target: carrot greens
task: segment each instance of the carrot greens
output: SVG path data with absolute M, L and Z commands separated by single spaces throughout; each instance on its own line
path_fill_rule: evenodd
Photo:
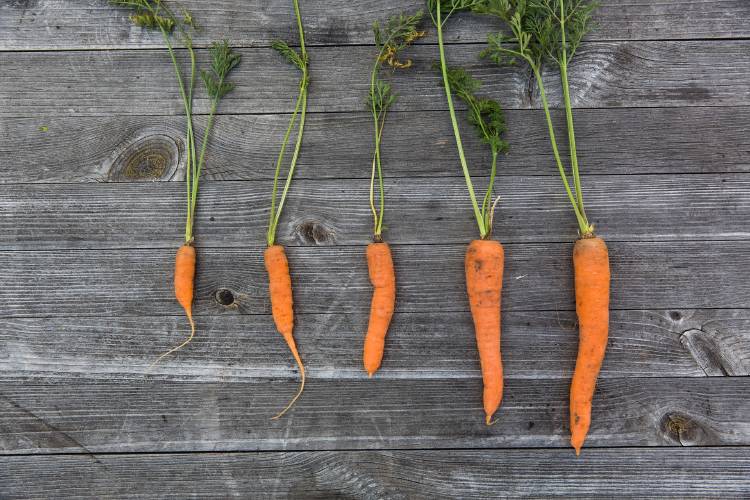
M 193 101 L 196 79 L 198 73 L 195 50 L 193 46 L 191 31 L 195 30 L 195 24 L 191 14 L 184 9 L 180 17 L 176 16 L 171 8 L 162 0 L 110 0 L 113 5 L 132 9 L 130 20 L 137 26 L 148 29 L 158 29 L 162 35 L 168 50 L 174 69 L 186 117 L 186 147 L 187 151 L 186 166 L 187 210 L 185 237 L 186 243 L 192 243 L 194 236 L 194 223 L 199 181 L 202 169 L 205 163 L 205 154 L 219 101 L 234 88 L 234 84 L 227 80 L 229 73 L 240 63 L 240 56 L 233 52 L 227 41 L 214 42 L 210 48 L 211 62 L 210 71 L 200 71 L 210 102 L 210 111 L 199 150 L 196 142 L 193 118 Z M 173 46 L 175 31 L 189 55 L 189 77 L 185 78 Z
M 288 124 L 276 162 L 272 193 L 269 224 L 267 234 L 267 243 L 269 247 L 274 245 L 277 227 L 297 162 L 302 142 L 304 126 L 306 117 L 309 80 L 308 55 L 306 50 L 304 32 L 298 0 L 293 0 L 295 14 L 299 36 L 300 47 L 298 52 L 282 40 L 277 40 L 272 43 L 272 48 L 278 52 L 288 63 L 298 68 L 301 73 L 298 95 L 293 113 Z M 286 150 L 295 127 L 297 127 L 297 134 L 293 153 L 290 162 L 285 183 L 277 206 L 279 178 Z
M 568 197 L 573 207 L 578 223 L 581 236 L 592 236 L 594 229 L 586 217 L 581 186 L 568 77 L 568 67 L 583 38 L 592 29 L 592 13 L 597 8 L 597 3 L 580 0 L 484 0 L 472 9 L 477 12 L 492 15 L 501 19 L 509 28 L 511 35 L 500 33 L 488 37 L 488 47 L 482 54 L 500 65 L 511 65 L 520 60 L 528 64 L 533 73 L 538 86 L 547 124 L 554 157 Z M 561 159 L 552 121 L 542 75 L 542 69 L 545 64 L 555 65 L 559 68 L 565 110 L 570 154 L 570 172 L 572 176 L 572 189 L 568 173 Z
M 385 65 L 395 70 L 408 68 L 412 65 L 412 60 L 399 61 L 399 54 L 416 40 L 424 36 L 424 32 L 418 30 L 423 15 L 421 11 L 411 15 L 402 14 L 390 17 L 383 26 L 378 22 L 373 23 L 373 31 L 376 45 L 378 52 L 371 73 L 367 105 L 372 114 L 374 125 L 374 152 L 372 164 L 369 197 L 370 205 L 374 220 L 374 241 L 382 241 L 382 236 L 384 209 L 384 184 L 382 171 L 380 147 L 387 111 L 397 98 L 389 82 L 380 77 Z M 376 174 L 378 179 L 379 197 L 379 207 L 375 202 L 375 186 Z
M 498 102 L 489 99 L 477 97 L 476 92 L 482 84 L 461 68 L 450 68 L 447 64 L 444 47 L 443 27 L 450 16 L 455 12 L 475 9 L 482 4 L 480 0 L 428 0 L 428 11 L 437 30 L 440 59 L 438 66 L 441 73 L 459 157 L 481 238 L 486 240 L 491 236 L 493 207 L 491 202 L 496 174 L 497 161 L 499 154 L 507 151 L 508 145 L 501 137 L 506 130 L 504 115 Z M 489 184 L 480 206 L 477 200 L 464 151 L 452 96 L 454 93 L 468 106 L 470 123 L 475 127 L 482 141 L 490 147 L 492 154 Z

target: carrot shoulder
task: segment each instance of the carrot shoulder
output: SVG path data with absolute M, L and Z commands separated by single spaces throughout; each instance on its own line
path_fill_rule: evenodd
M 299 368 L 301 379 L 300 387 L 297 393 L 287 406 L 273 418 L 276 419 L 282 416 L 296 401 L 304 390 L 305 378 L 304 366 L 298 352 L 293 335 L 294 323 L 292 287 L 288 261 L 283 246 L 279 245 L 272 245 L 266 249 L 264 255 L 265 265 L 269 278 L 269 291 L 273 318 L 277 329 L 286 342 Z
M 501 331 L 501 297 L 504 261 L 504 250 L 499 242 L 491 240 L 474 240 L 469 245 L 465 259 L 465 267 L 467 288 L 474 325 L 481 366 L 483 381 L 483 402 L 487 425 L 491 424 L 491 419 L 501 403 L 503 391 L 503 377 L 500 347 Z
M 570 390 L 570 410 L 571 444 L 579 455 L 590 425 L 592 401 L 597 378 L 604 358 L 608 336 L 610 273 L 607 245 L 601 238 L 591 237 L 577 240 L 574 247 L 573 256 L 575 280 L 576 308 L 579 324 L 579 343 L 577 360 Z
M 370 280 L 374 289 L 371 306 L 368 328 L 365 340 L 363 355 L 364 367 L 370 377 L 379 369 L 383 356 L 385 339 L 394 312 L 396 291 L 395 273 L 390 248 L 387 243 L 378 242 L 369 244 L 367 248 L 367 258 Z

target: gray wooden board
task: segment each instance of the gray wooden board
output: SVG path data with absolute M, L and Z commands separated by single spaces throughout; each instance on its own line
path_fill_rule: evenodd
M 185 188 L 183 183 L 9 185 L 0 204 L 0 249 L 115 248 L 174 248 L 176 239 L 184 232 Z M 747 240 L 750 236 L 746 221 L 750 216 L 750 179 L 744 174 L 684 175 L 677 186 L 672 175 L 598 176 L 587 181 L 586 206 L 590 219 L 610 241 L 721 239 Z M 437 179 L 390 179 L 387 184 L 386 240 L 398 244 L 465 243 L 479 236 L 463 178 Z M 372 238 L 372 216 L 368 201 L 368 182 L 360 180 L 328 180 L 295 182 L 285 208 L 292 215 L 281 220 L 277 241 L 288 246 L 311 245 L 364 245 Z M 559 177 L 505 177 L 498 179 L 495 194 L 502 197 L 495 214 L 494 237 L 506 243 L 529 242 L 567 242 L 576 236 L 576 223 Z M 231 248 L 262 241 L 268 224 L 268 196 L 272 181 L 256 182 L 213 182 L 202 185 L 200 207 L 196 216 L 198 246 Z M 473 179 L 476 187 L 484 186 L 487 179 Z M 628 218 L 621 217 L 622 209 L 628 210 Z
M 165 498 L 320 498 L 404 499 L 529 497 L 620 498 L 744 498 L 750 491 L 750 448 L 636 448 L 613 449 L 588 449 L 578 459 L 567 450 L 451 450 L 311 452 L 277 453 L 228 453 L 71 456 L 1 457 L 0 464 L 9 475 L 1 492 L 9 499 L 58 497 L 127 499 L 160 497 Z
M 0 371 L 4 376 L 83 377 L 137 383 L 156 356 L 177 344 L 187 335 L 184 316 L 88 317 L 52 317 L 36 318 L 4 318 L 0 338 Z M 750 376 L 750 311 L 716 309 L 712 310 L 632 310 L 611 312 L 609 342 L 600 378 L 661 377 Z M 150 374 L 171 380 L 236 381 L 257 377 L 286 376 L 293 363 L 287 348 L 274 329 L 270 315 L 219 315 L 200 319 L 197 336 L 191 344 L 153 367 Z M 478 378 L 480 373 L 471 318 L 469 313 L 396 313 L 387 340 L 384 361 L 377 378 L 442 378 L 449 379 Z M 503 358 L 505 379 L 570 378 L 578 344 L 574 312 L 510 312 L 503 314 Z M 326 315 L 298 314 L 295 335 L 311 379 L 364 379 L 361 354 L 367 315 L 334 313 Z
M 160 36 L 131 26 L 127 18 L 127 10 L 110 7 L 106 0 L 13 0 L 0 4 L 0 50 L 161 47 L 163 43 Z M 648 39 L 733 38 L 750 36 L 746 20 L 750 15 L 750 6 L 743 0 L 672 0 L 668 2 L 604 0 L 596 18 L 598 29 L 588 36 L 593 40 L 622 39 Z M 259 0 L 215 0 L 208 2 L 197 0 L 185 0 L 178 2 L 190 10 L 202 29 L 196 36 L 197 45 L 205 45 L 215 38 L 228 37 L 237 45 L 246 46 L 268 45 L 273 39 L 290 37 L 294 20 L 290 2 L 270 2 Z M 412 12 L 424 8 L 424 2 L 416 0 L 328 0 L 324 2 L 306 2 L 301 5 L 308 44 L 340 45 L 373 43 L 371 28 L 373 22 L 404 11 Z M 468 15 L 457 15 L 446 34 L 449 41 L 475 42 L 485 40 L 486 33 L 499 30 L 499 25 L 494 19 Z M 426 26 L 430 33 L 425 42 L 435 42 L 434 30 L 427 20 Z
M 664 107 L 697 106 L 747 106 L 750 102 L 750 40 L 727 40 L 723 41 L 661 41 L 593 43 L 582 46 L 570 71 L 572 104 L 577 108 Z M 23 52 L 0 52 L 0 117 L 31 117 L 148 114 L 180 114 L 183 109 L 167 50 L 125 50 L 121 51 Z M 243 59 L 232 76 L 238 87 L 222 101 L 220 113 L 276 113 L 293 111 L 299 71 L 286 63 L 270 48 L 239 49 Z M 368 76 L 374 55 L 372 47 L 354 46 L 349 48 L 315 47 L 310 49 L 311 78 L 309 108 L 311 112 L 358 111 L 363 108 L 369 85 Z M 506 108 L 540 107 L 538 95 L 529 84 L 529 72 L 523 67 L 502 68 L 478 57 L 483 45 L 456 45 L 447 50 L 450 65 L 464 67 L 484 82 L 482 93 L 500 100 Z M 396 72 L 392 79 L 400 97 L 393 110 L 431 110 L 448 109 L 438 73 L 432 66 L 439 54 L 436 46 L 417 46 L 411 52 L 415 64 L 408 70 Z M 545 77 L 551 105 L 559 104 L 561 94 L 558 75 L 548 71 Z M 201 85 L 193 106 L 197 113 L 207 113 L 209 103 Z M 198 50 L 199 65 L 207 63 L 207 50 Z
M 289 369 L 287 377 L 254 378 L 236 382 L 165 381 L 149 376 L 138 382 L 106 381 L 84 377 L 26 378 L 0 377 L 0 449 L 5 453 L 94 452 L 221 451 L 416 448 L 569 447 L 568 414 L 569 379 L 507 379 L 502 403 L 493 426 L 486 426 L 481 401 L 481 379 L 381 379 L 309 379 L 303 395 L 284 419 L 272 420 L 297 390 L 296 370 Z M 750 445 L 750 377 L 704 378 L 631 378 L 601 379 L 597 386 L 591 426 L 586 443 L 589 448 L 619 446 L 681 446 Z
M 173 297 L 172 280 L 175 252 L 170 248 L 93 251 L 11 251 L 2 253 L 4 271 L 0 278 L 0 316 L 93 315 L 179 315 L 181 310 Z M 611 309 L 680 308 L 750 308 L 750 256 L 743 241 L 656 241 L 652 242 L 613 242 L 609 246 L 612 275 Z M 287 252 L 292 270 L 296 312 L 323 313 L 369 312 L 371 289 L 368 279 L 363 246 L 290 247 Z M 468 311 L 464 280 L 464 245 L 393 245 L 399 312 Z M 217 313 L 268 313 L 267 278 L 263 263 L 263 245 L 242 248 L 199 248 L 194 311 L 198 316 Z M 572 243 L 505 244 L 506 258 L 503 303 L 504 311 L 573 310 L 571 258 Z M 228 306 L 220 304 L 217 292 L 228 289 L 234 297 Z
M 184 179 L 184 118 L 175 116 L 121 116 L 113 117 L 47 117 L 0 120 L 0 183 L 89 182 L 143 182 Z M 578 154 L 585 177 L 600 174 L 664 174 L 750 172 L 750 107 L 684 107 L 680 108 L 582 109 L 575 112 Z M 390 113 L 384 132 L 382 154 L 386 178 L 461 176 L 461 171 L 447 111 Z M 202 177 L 206 180 L 255 180 L 272 178 L 280 140 L 290 117 L 286 115 L 218 116 Z M 304 147 L 296 172 L 296 178 L 369 178 L 372 155 L 373 128 L 371 114 L 360 113 L 311 114 L 305 133 Z M 510 152 L 499 160 L 498 175 L 557 175 L 542 110 L 509 110 L 506 114 Z M 462 113 L 460 119 L 468 162 L 473 175 L 488 175 L 489 151 L 469 128 Z M 565 117 L 555 109 L 554 120 L 562 132 Z M 195 121 L 200 132 L 204 123 L 203 116 Z M 596 189 L 594 180 L 585 187 Z M 567 147 L 563 146 L 560 153 L 567 156 Z
M 506 244 L 503 333 L 506 391 L 497 425 L 482 424 L 480 373 L 464 289 L 463 254 L 475 231 L 441 88 L 432 64 L 437 56 L 434 29 L 409 52 L 415 65 L 392 78 L 400 98 L 383 135 L 388 204 L 386 222 L 398 273 L 398 303 L 381 371 L 370 381 L 361 370 L 361 349 L 371 293 L 363 252 L 370 233 L 366 190 L 372 151 L 372 125 L 363 104 L 373 52 L 370 23 L 423 3 L 389 0 L 302 2 L 313 70 L 309 121 L 297 176 L 278 234 L 290 257 L 294 282 L 297 340 L 309 374 L 307 390 L 285 420 L 268 420 L 297 390 L 297 370 L 270 317 L 262 252 L 269 182 L 299 76 L 267 46 L 277 36 L 295 40 L 291 2 L 184 1 L 204 29 L 196 36 L 199 60 L 205 62 L 208 41 L 226 36 L 238 45 L 244 60 L 236 74 L 237 89 L 220 108 L 198 209 L 197 338 L 146 375 L 147 363 L 185 337 L 188 325 L 172 294 L 172 267 L 184 215 L 184 119 L 169 60 L 160 37 L 129 25 L 125 13 L 102 0 L 13 0 L 0 3 L 0 304 L 0 467 L 0 497 L 295 496 L 378 498 L 526 496 L 748 497 L 750 314 L 747 175 L 750 156 L 750 3 L 743 0 L 605 0 L 570 75 L 588 212 L 610 247 L 613 276 L 610 342 L 597 391 L 591 435 L 579 460 L 568 448 L 567 391 L 577 346 L 570 255 L 575 226 L 552 161 L 537 91 L 523 68 L 503 69 L 476 58 L 495 22 L 475 15 L 458 15 L 447 25 L 448 59 L 484 81 L 482 95 L 499 99 L 507 110 L 511 153 L 501 160 L 495 236 Z M 488 153 L 460 118 L 474 182 L 486 183 Z M 557 74 L 544 75 L 553 106 L 561 104 Z M 206 113 L 206 96 L 200 89 L 195 110 Z M 563 115 L 555 108 L 553 117 L 563 138 Z

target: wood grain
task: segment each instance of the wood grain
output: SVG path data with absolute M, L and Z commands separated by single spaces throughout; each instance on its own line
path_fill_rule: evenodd
M 160 497 L 239 498 L 249 497 L 329 499 L 333 498 L 400 499 L 538 497 L 550 498 L 560 496 L 580 498 L 610 497 L 625 498 L 743 498 L 750 492 L 750 448 L 667 449 L 628 448 L 618 449 L 587 449 L 578 459 L 566 450 L 468 450 L 239 453 L 66 456 L 0 457 L 0 464 L 8 472 L 4 490 L 6 498 L 48 498 L 52 496 L 123 499 Z
M 135 250 L 92 251 L 18 251 L 2 252 L 4 271 L 0 276 L 0 304 L 4 304 L 0 316 L 91 315 L 181 315 L 180 307 L 173 298 L 172 283 L 174 249 Z M 656 242 L 614 242 L 609 244 L 612 273 L 612 309 L 750 308 L 750 259 L 745 242 L 722 241 Z M 367 312 L 371 293 L 362 246 L 288 248 L 295 293 L 295 308 L 298 313 Z M 398 312 L 467 312 L 463 262 L 466 245 L 393 245 L 398 282 Z M 506 244 L 506 276 L 503 301 L 505 311 L 573 311 L 571 243 Z M 208 314 L 268 313 L 267 278 L 262 261 L 262 246 L 240 249 L 222 248 L 199 249 L 195 309 L 197 316 Z M 230 308 L 217 301 L 217 292 L 225 289 L 233 294 Z M 175 248 L 181 243 L 176 235 Z
M 126 11 L 109 6 L 106 0 L 14 0 L 0 5 L 0 50 L 80 49 L 85 48 L 110 49 L 116 48 L 161 47 L 163 42 L 159 36 L 131 26 Z M 597 29 L 588 37 L 593 40 L 624 39 L 656 39 L 733 38 L 750 36 L 747 21 L 750 17 L 750 9 L 744 0 L 675 0 L 656 2 L 645 0 L 630 1 L 604 0 L 596 16 Z M 239 4 L 234 0 L 214 0 L 208 3 L 197 0 L 184 0 L 179 3 L 189 9 L 203 30 L 196 35 L 196 45 L 206 46 L 212 39 L 227 37 L 240 46 L 268 45 L 274 39 L 288 37 L 294 18 L 289 2 L 264 2 L 260 0 L 246 0 Z M 423 2 L 399 0 L 330 0 L 320 3 L 308 2 L 302 6 L 307 42 L 314 45 L 342 45 L 372 43 L 371 27 L 373 22 L 404 11 L 416 11 L 424 6 Z M 500 24 L 490 18 L 471 15 L 460 15 L 450 24 L 446 34 L 449 41 L 484 42 L 487 33 L 498 30 Z M 436 41 L 433 32 L 425 41 L 429 43 Z
M 7 119 L 0 122 L 0 152 L 8 156 L 0 165 L 0 183 L 142 182 L 183 179 L 174 173 L 184 166 L 184 118 L 174 116 L 119 116 L 111 117 L 63 117 Z M 577 149 L 585 177 L 602 174 L 658 174 L 750 172 L 750 107 L 687 108 L 583 109 L 576 111 Z M 444 112 L 391 112 L 384 133 L 382 153 L 387 178 L 406 177 L 448 177 L 461 175 L 448 114 Z M 213 180 L 271 180 L 280 142 L 289 115 L 228 115 L 217 119 L 202 178 Z M 372 117 L 364 112 L 312 114 L 309 120 L 295 178 L 368 178 L 372 151 Z M 509 110 L 506 115 L 510 153 L 501 159 L 499 175 L 557 175 L 541 110 Z M 460 115 L 466 154 L 472 174 L 487 175 L 488 153 Z M 553 113 L 560 131 L 565 121 L 562 113 Z M 198 132 L 202 132 L 203 116 L 196 120 Z M 567 147 L 561 141 L 561 154 L 567 155 Z
M 154 357 L 182 341 L 186 333 L 185 317 L 52 317 L 36 318 L 5 318 L 0 336 L 3 352 L 0 356 L 0 372 L 3 376 L 56 377 L 82 376 L 130 384 L 139 383 Z M 600 378 L 659 377 L 749 376 L 750 368 L 750 311 L 722 310 L 645 310 L 613 311 L 610 320 L 610 338 Z M 166 358 L 150 373 L 171 380 L 216 381 L 240 381 L 258 377 L 279 377 L 288 375 L 293 366 L 287 348 L 279 338 L 269 315 L 225 315 L 201 318 L 197 338 L 177 355 Z M 377 379 L 428 378 L 460 379 L 480 377 L 472 322 L 469 313 L 396 313 L 387 340 L 384 362 Z M 505 379 L 570 378 L 577 349 L 576 319 L 573 312 L 510 312 L 503 314 L 503 354 Z M 365 379 L 361 358 L 367 314 L 331 314 L 298 314 L 295 336 L 306 363 L 308 379 Z M 216 297 L 225 301 L 234 300 L 230 292 L 222 291 Z
M 67 248 L 171 248 L 184 227 L 185 196 L 183 183 L 136 183 L 128 184 L 9 185 L 0 203 L 0 250 L 33 250 Z M 727 240 L 748 240 L 750 232 L 745 222 L 750 216 L 750 178 L 745 174 L 682 176 L 678 185 L 671 175 L 585 177 L 587 214 L 610 242 L 617 241 L 722 239 Z M 427 179 L 393 179 L 387 181 L 386 239 L 395 244 L 465 243 L 479 237 L 463 178 Z M 362 245 L 372 238 L 372 219 L 368 202 L 368 182 L 359 180 L 302 181 L 295 182 L 286 206 L 288 216 L 282 220 L 278 232 L 280 243 L 290 246 Z M 505 243 L 534 242 L 568 242 L 576 237 L 575 219 L 558 177 L 500 177 L 496 193 L 502 198 L 495 217 L 494 237 Z M 268 224 L 268 195 L 272 181 L 258 182 L 215 182 L 203 184 L 196 222 L 199 247 L 239 248 L 259 242 Z M 483 191 L 487 178 L 474 178 L 475 187 Z
M 156 380 L 151 376 L 138 383 L 92 380 L 83 375 L 73 378 L 0 378 L 0 449 L 7 453 L 215 451 L 358 449 L 541 447 L 568 448 L 568 379 L 508 380 L 495 426 L 485 426 L 481 405 L 481 379 L 347 379 L 311 380 L 302 396 L 284 420 L 270 420 L 297 389 L 296 370 L 289 369 L 288 378 L 255 378 L 240 382 L 184 382 Z M 750 445 L 750 404 L 746 396 L 750 383 L 748 377 L 716 378 L 685 378 L 602 379 L 597 385 L 588 448 L 620 446 L 683 446 Z
M 729 40 L 720 42 L 698 41 L 670 42 L 618 42 L 592 43 L 582 46 L 570 71 L 571 99 L 575 108 L 668 107 L 697 106 L 746 106 L 750 101 L 750 40 Z M 182 107 L 167 50 L 125 50 L 121 51 L 23 52 L 0 52 L 0 117 L 90 116 L 182 114 Z M 296 68 L 282 62 L 277 54 L 269 48 L 239 49 L 243 61 L 232 74 L 237 88 L 222 101 L 220 113 L 275 113 L 292 112 L 298 77 Z M 309 50 L 311 74 L 309 110 L 313 112 L 362 111 L 369 86 L 367 77 L 373 55 L 371 46 L 354 46 L 344 50 L 333 47 L 316 47 Z M 540 104 L 536 92 L 529 90 L 529 75 L 521 67 L 503 68 L 478 58 L 482 45 L 461 45 L 448 53 L 450 65 L 464 67 L 485 84 L 481 93 L 500 100 L 506 108 L 537 108 Z M 393 110 L 438 110 L 447 109 L 439 75 L 431 66 L 438 56 L 435 46 L 419 46 L 412 49 L 413 68 L 395 73 L 393 83 L 400 97 Z M 560 94 L 557 74 L 547 72 L 545 78 L 551 105 L 559 105 Z M 207 113 L 208 101 L 202 86 L 195 96 L 195 113 Z M 206 65 L 207 50 L 198 50 L 199 64 Z

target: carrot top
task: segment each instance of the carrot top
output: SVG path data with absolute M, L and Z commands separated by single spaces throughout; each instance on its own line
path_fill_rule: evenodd
M 308 56 L 306 49 L 304 32 L 298 0 L 293 0 L 295 14 L 298 30 L 300 47 L 298 51 L 289 46 L 287 42 L 280 40 L 274 41 L 271 46 L 290 64 L 299 69 L 301 73 L 298 95 L 294 110 L 285 133 L 276 163 L 272 192 L 269 222 L 267 233 L 267 243 L 269 247 L 274 245 L 277 227 L 291 182 L 300 152 L 306 116 L 309 79 Z M 294 150 L 289 166 L 285 183 L 277 206 L 280 171 L 291 135 L 294 128 L 298 127 Z
M 234 84 L 226 80 L 230 72 L 240 61 L 240 56 L 234 53 L 227 41 L 214 42 L 210 48 L 211 60 L 211 71 L 200 71 L 210 102 L 210 112 L 199 150 L 196 143 L 193 121 L 193 100 L 197 70 L 196 58 L 191 33 L 196 28 L 191 13 L 184 9 L 181 17 L 177 17 L 163 0 L 110 0 L 113 5 L 129 8 L 133 11 L 130 17 L 131 22 L 140 27 L 148 29 L 157 29 L 161 32 L 171 58 L 186 116 L 186 141 L 187 155 L 186 164 L 187 210 L 185 237 L 186 242 L 192 242 L 198 186 L 202 168 L 205 163 L 205 156 L 210 133 L 219 101 L 234 88 Z M 186 83 L 174 51 L 172 39 L 176 29 L 181 41 L 188 52 L 190 59 L 190 75 Z
M 475 9 L 481 2 L 477 0 L 428 0 L 428 7 L 431 18 L 437 29 L 440 60 L 437 66 L 441 72 L 459 157 L 481 238 L 486 239 L 491 236 L 493 206 L 492 199 L 498 158 L 499 154 L 507 151 L 509 145 L 502 138 L 506 128 L 505 121 L 501 106 L 498 102 L 477 96 L 476 91 L 481 87 L 481 82 L 473 78 L 464 69 L 448 67 L 445 54 L 443 38 L 443 27 L 448 18 L 456 11 Z M 469 108 L 469 121 L 476 129 L 482 141 L 489 145 L 492 155 L 489 183 L 481 204 L 478 203 L 464 151 L 452 97 L 454 92 Z
M 378 22 L 374 22 L 373 29 L 375 42 L 378 52 L 371 72 L 370 87 L 368 94 L 367 105 L 372 114 L 374 125 L 374 154 L 372 164 L 369 198 L 371 210 L 373 214 L 374 224 L 373 232 L 376 241 L 380 241 L 383 227 L 384 205 L 384 186 L 381 162 L 380 147 L 387 111 L 397 98 L 389 82 L 380 77 L 385 64 L 394 70 L 409 68 L 413 62 L 409 59 L 402 61 L 398 58 L 399 54 L 416 40 L 424 36 L 424 31 L 417 30 L 423 15 L 421 11 L 411 15 L 401 14 L 390 17 L 387 22 L 382 25 Z M 375 185 L 376 173 L 379 187 L 379 207 L 375 202 Z
M 525 62 L 531 69 L 538 85 L 545 114 L 554 157 L 568 197 L 573 207 L 578 222 L 580 236 L 592 236 L 594 229 L 586 217 L 581 186 L 568 78 L 568 67 L 583 38 L 592 28 L 592 14 L 598 3 L 581 0 L 480 0 L 472 9 L 477 12 L 492 15 L 502 20 L 510 30 L 512 35 L 500 33 L 488 37 L 488 48 L 481 54 L 501 65 L 515 64 L 519 60 Z M 544 64 L 553 64 L 559 68 L 566 117 L 570 157 L 570 170 L 566 169 L 560 156 L 552 122 L 541 71 Z M 572 189 L 568 174 L 568 170 L 572 175 Z

